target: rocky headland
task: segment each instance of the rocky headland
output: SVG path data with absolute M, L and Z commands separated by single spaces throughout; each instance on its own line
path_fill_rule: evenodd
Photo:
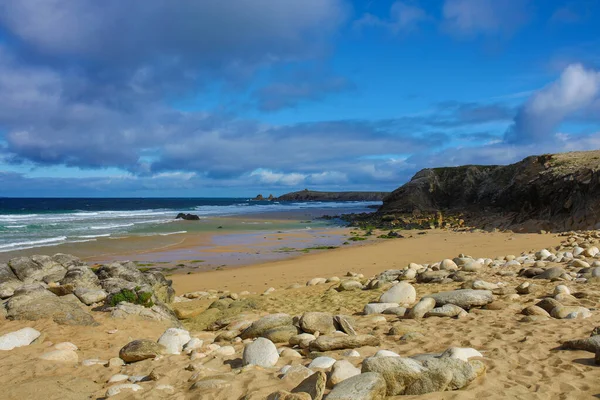
M 459 227 L 467 225 L 488 230 L 495 229 L 508 229 L 521 232 L 553 231 L 558 232 L 580 229 L 597 229 L 600 224 L 600 151 L 588 151 L 532 156 L 514 164 L 503 166 L 490 166 L 470 165 L 442 168 L 430 168 L 419 171 L 411 180 L 391 193 L 383 199 L 383 204 L 375 213 L 347 216 L 348 220 L 362 226 L 370 225 L 385 228 L 398 228 Z

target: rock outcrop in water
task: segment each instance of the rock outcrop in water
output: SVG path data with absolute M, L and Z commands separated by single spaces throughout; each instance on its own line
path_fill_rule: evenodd
M 200 218 L 198 215 L 187 213 L 179 213 L 176 217 L 175 219 L 192 220 L 200 220 Z
M 424 169 L 417 173 L 410 181 L 387 196 L 377 214 L 386 215 L 398 213 L 432 213 L 438 211 L 446 213 L 464 213 L 471 225 L 532 231 L 541 229 L 558 231 L 595 228 L 600 222 L 600 151 L 590 151 L 532 156 L 514 164 L 503 166 L 481 166 L 471 165 L 456 167 Z
M 301 191 L 285 194 L 277 198 L 277 200 L 284 201 L 381 201 L 385 196 L 389 194 L 388 192 L 329 192 L 313 191 L 306 189 Z

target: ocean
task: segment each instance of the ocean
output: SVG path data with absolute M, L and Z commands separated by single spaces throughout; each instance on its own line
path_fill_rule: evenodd
M 331 209 L 331 214 L 367 211 L 369 206 L 379 205 L 379 202 L 286 202 L 252 201 L 246 198 L 52 198 L 0 198 L 0 253 L 42 247 L 54 246 L 67 243 L 79 243 L 95 241 L 102 238 L 115 239 L 133 236 L 174 235 L 187 233 L 192 229 L 202 228 L 202 223 L 220 217 L 255 214 L 282 213 L 306 209 Z M 175 216 L 180 212 L 198 214 L 201 218 L 200 224 L 191 224 L 186 221 L 174 221 Z M 253 224 L 260 224 L 260 222 L 247 222 Z

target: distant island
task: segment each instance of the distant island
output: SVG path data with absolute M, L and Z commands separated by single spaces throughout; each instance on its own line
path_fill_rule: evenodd
M 315 191 L 304 189 L 305 190 L 285 194 L 276 198 L 271 195 L 267 198 L 265 198 L 260 194 L 252 200 L 259 201 L 269 200 L 288 201 L 382 201 L 384 197 L 390 194 L 389 192 L 363 192 L 359 191 L 349 192 L 333 192 Z

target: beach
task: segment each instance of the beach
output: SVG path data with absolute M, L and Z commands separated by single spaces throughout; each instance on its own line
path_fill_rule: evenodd
M 359 282 L 388 270 L 404 270 L 410 263 L 425 265 L 463 254 L 503 260 L 544 249 L 557 250 L 567 237 L 554 234 L 519 234 L 500 232 L 430 230 L 402 232 L 405 238 L 367 240 L 353 246 L 300 254 L 288 259 L 202 272 L 169 275 L 177 296 L 203 292 L 194 300 L 182 299 L 172 305 L 184 327 L 193 336 L 204 342 L 204 346 L 188 355 L 168 355 L 123 365 L 102 366 L 119 355 L 119 349 L 135 339 L 157 340 L 172 323 L 168 321 L 152 321 L 131 315 L 124 319 L 107 312 L 92 312 L 97 326 L 61 325 L 48 319 L 0 321 L 0 335 L 27 327 L 43 332 L 41 339 L 28 346 L 0 353 L 4 373 L 0 380 L 6 388 L 3 399 L 36 398 L 59 399 L 102 398 L 115 383 L 107 383 L 118 374 L 130 377 L 152 374 L 152 379 L 136 383 L 141 391 L 125 390 L 114 398 L 150 398 L 263 399 L 277 390 L 292 390 L 303 378 L 290 376 L 284 379 L 276 371 L 286 365 L 305 365 L 311 361 L 282 353 L 274 368 L 242 367 L 242 349 L 253 341 L 221 341 L 216 337 L 231 328 L 208 328 L 204 317 L 218 298 L 253 305 L 229 315 L 226 307 L 219 312 L 228 316 L 226 327 L 274 314 L 302 315 L 307 312 L 350 315 L 357 332 L 378 338 L 380 345 L 357 347 L 359 357 L 345 357 L 340 350 L 323 353 L 335 360 L 347 360 L 355 366 L 382 348 L 407 358 L 419 354 L 438 353 L 452 347 L 476 348 L 486 373 L 458 391 L 432 393 L 410 398 L 439 399 L 512 398 L 529 399 L 588 398 L 600 392 L 592 354 L 584 351 L 558 351 L 563 340 L 586 337 L 600 321 L 595 313 L 586 319 L 525 318 L 520 310 L 536 303 L 535 297 L 555 291 L 556 282 L 538 280 L 536 294 L 509 295 L 524 280 L 516 274 L 521 267 L 504 267 L 513 274 L 498 275 L 498 270 L 486 268 L 472 275 L 501 289 L 488 307 L 471 309 L 467 316 L 459 318 L 430 317 L 423 319 L 405 319 L 392 313 L 363 315 L 363 306 L 378 299 L 389 288 L 389 284 L 368 290 L 335 291 L 342 280 Z M 65 340 L 76 345 L 77 362 L 44 361 L 38 358 Z M 566 282 L 572 291 L 586 294 L 570 301 L 594 309 L 598 288 L 596 283 Z M 457 289 L 471 281 L 450 281 L 414 284 L 417 299 L 431 293 Z M 306 284 L 316 278 L 324 278 L 321 284 Z

